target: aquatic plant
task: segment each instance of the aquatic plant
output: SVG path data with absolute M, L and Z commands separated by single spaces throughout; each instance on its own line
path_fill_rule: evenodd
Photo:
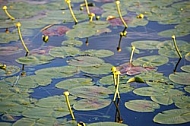
M 137 18 L 142 19 L 144 18 L 144 16 L 141 12 L 141 14 L 137 15 Z
M 172 39 L 174 43 L 174 46 L 176 50 L 179 57 L 182 58 L 182 56 L 180 52 L 176 43 L 175 35 L 172 35 Z
M 75 22 L 76 25 L 78 22 L 78 20 L 76 18 L 71 6 L 71 1 L 69 0 L 65 0 L 65 1 L 68 5 L 70 12 Z
M 75 118 L 72 110 L 70 104 L 68 96 L 69 96 L 69 92 L 67 91 L 64 92 L 64 93 L 67 105 L 71 115 L 72 119 L 75 120 Z
M 115 86 L 116 86 L 117 81 L 116 76 L 116 72 L 117 70 L 115 66 L 114 65 L 111 69 L 113 76 L 113 78 Z
M 3 8 L 2 8 L 6 14 L 10 19 L 15 20 L 15 18 L 9 14 L 9 12 L 7 10 L 7 6 L 3 6 Z
M 115 4 L 116 3 L 117 10 L 120 18 L 123 24 L 126 28 L 128 27 L 122 16 L 120 8 L 120 1 L 118 0 L 116 0 Z
M 131 52 L 130 59 L 129 63 L 132 64 L 133 55 L 135 50 L 135 46 L 132 46 L 131 48 Z
M 21 23 L 19 22 L 17 22 L 16 25 L 19 36 L 19 37 L 24 48 L 26 52 L 27 55 L 29 52 L 29 51 L 26 45 L 25 44 L 24 40 L 23 40 L 20 28 L 21 27 Z
M 119 89 L 119 85 L 120 81 L 119 83 L 120 79 L 120 73 L 121 75 L 120 71 L 116 71 L 115 74 L 117 79 L 116 83 L 115 92 L 113 100 L 114 101 L 116 100 L 116 96 L 118 98 L 120 98 Z

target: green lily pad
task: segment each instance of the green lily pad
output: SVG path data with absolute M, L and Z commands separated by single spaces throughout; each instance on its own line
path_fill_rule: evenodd
M 107 74 L 111 72 L 110 69 L 113 65 L 112 65 L 108 63 L 104 63 L 98 66 L 85 67 L 81 67 L 81 71 L 85 73 L 94 74 Z
M 0 122 L 0 125 L 3 126 L 12 126 L 12 123 L 4 122 Z
M 90 110 L 97 110 L 103 108 L 107 106 L 111 103 L 111 100 L 109 99 L 102 99 L 98 98 L 100 99 L 93 98 L 91 99 L 82 99 L 76 102 L 73 107 L 75 110 L 89 111 Z
M 183 89 L 186 91 L 189 93 L 190 93 L 190 86 L 187 86 Z
M 20 70 L 20 68 L 16 66 L 8 65 L 10 66 L 6 66 L 6 70 L 0 69 L 0 76 L 10 76 L 15 74 L 19 72 Z M 0 64 L 1 66 L 1 62 Z
M 114 122 L 99 122 L 95 123 L 91 123 L 87 125 L 89 126 L 127 126 L 129 125 L 125 124 Z
M 177 58 L 179 57 L 176 50 L 174 46 L 174 44 L 172 40 L 167 40 L 169 41 L 165 41 L 157 45 L 159 46 L 157 46 L 159 49 L 158 53 L 161 55 L 166 56 L 172 58 Z M 189 51 L 190 45 L 190 44 L 184 41 L 180 40 L 176 40 L 176 42 L 180 52 L 182 55 L 183 56 Z
M 190 52 L 189 52 L 185 55 L 185 59 L 189 61 L 190 61 Z
M 79 40 L 74 39 L 70 39 L 70 40 L 63 41 L 62 44 L 62 45 L 67 46 L 78 46 L 76 47 L 82 46 L 83 42 Z
M 54 57 L 62 57 L 63 58 L 69 56 L 74 56 L 78 54 L 79 54 L 80 50 L 77 48 L 71 46 L 69 47 L 64 46 L 60 47 L 55 47 L 51 49 L 50 50 L 49 54 Z
M 17 32 L 13 32 L 7 33 L 0 32 L 0 43 L 8 43 L 12 41 L 18 41 L 19 40 L 19 36 L 18 36 Z
M 141 66 L 142 65 L 144 67 L 151 67 L 160 66 L 165 64 L 170 60 L 166 57 L 165 57 L 158 55 L 151 55 L 153 56 L 148 56 L 137 58 L 137 59 L 133 61 L 133 65 L 137 66 Z
M 75 57 L 67 62 L 69 63 L 67 64 L 74 66 L 83 66 L 87 67 L 92 66 L 98 66 L 104 63 L 105 62 L 101 59 L 96 57 L 86 56 L 77 56 L 79 57 Z
M 100 84 L 103 85 L 110 85 L 114 84 L 113 77 L 113 75 L 107 75 L 109 76 L 102 77 L 99 81 Z
M 182 66 L 181 69 L 186 72 L 189 72 L 190 74 L 190 65 L 184 65 L 186 66 Z
M 125 107 L 131 110 L 138 112 L 152 112 L 156 110 L 154 109 L 159 109 L 160 107 L 160 105 L 152 101 L 146 100 L 131 100 L 127 102 L 125 102 Z
M 142 41 L 135 41 L 131 43 L 131 44 L 137 48 L 142 49 L 157 49 L 157 45 L 161 42 L 159 41 L 155 41 L 151 40 L 153 41 L 149 40 L 146 40 Z
M 184 85 L 190 85 L 190 73 L 180 72 L 175 72 L 175 74 L 171 74 L 169 75 L 169 79 L 174 82 L 177 83 Z
M 74 26 L 74 29 L 72 29 L 66 32 L 66 36 L 70 38 L 76 38 L 74 37 L 82 38 L 86 38 L 97 34 L 95 33 L 98 33 L 98 30 L 104 28 L 106 28 L 109 24 L 105 21 L 95 21 L 91 22 L 85 22 L 78 24 Z
M 93 84 L 92 79 L 88 78 L 73 78 L 65 80 L 64 80 L 60 82 L 55 85 L 57 88 L 66 89 L 70 89 L 75 87 L 82 86 L 93 85 L 94 83 Z
M 179 29 L 167 29 L 169 30 L 162 31 L 157 34 L 163 37 L 171 37 L 172 35 L 176 35 L 176 37 L 181 37 L 189 34 L 189 30 Z
M 52 67 L 48 68 L 40 69 L 36 71 L 35 72 L 36 75 L 42 75 L 48 78 L 60 78 L 73 76 L 74 74 L 78 73 L 78 69 L 76 67 L 72 66 L 65 66 L 61 67 Z
M 190 121 L 190 110 L 188 109 L 173 109 L 165 111 L 164 111 L 160 113 L 157 114 L 153 119 L 154 122 L 162 124 L 179 124 L 186 123 Z
M 79 86 L 81 87 L 77 87 L 70 89 L 69 90 L 69 91 L 72 95 L 83 98 L 105 98 L 110 96 L 108 95 L 114 93 L 110 90 L 104 87 L 94 86 Z
M 187 109 L 185 108 L 190 109 L 190 97 L 189 96 L 181 95 L 174 98 L 175 105 L 179 108 L 182 108 Z
M 109 50 L 102 50 L 104 49 L 100 50 L 96 50 L 92 49 L 91 50 L 87 50 L 83 52 L 82 51 L 82 55 L 86 55 L 91 56 L 103 58 L 104 57 L 108 57 L 114 55 L 114 52 L 113 52 Z
M 50 62 L 50 61 L 54 59 L 52 56 L 38 55 L 30 55 L 26 57 L 21 57 L 17 59 L 16 58 L 16 62 L 21 63 L 19 64 L 33 65 L 45 64 Z
M 36 120 L 37 119 L 29 118 L 22 118 L 18 120 L 14 123 L 13 122 L 13 126 L 20 126 L 24 124 L 25 125 L 29 125 L 27 126 L 34 125 Z

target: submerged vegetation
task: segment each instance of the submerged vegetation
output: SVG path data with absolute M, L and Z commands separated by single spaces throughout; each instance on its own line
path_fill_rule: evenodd
M 82 126 L 86 125 L 91 126 L 103 126 L 112 125 L 116 126 L 141 125 L 145 119 L 148 125 L 180 124 L 185 126 L 190 124 L 190 99 L 189 95 L 190 91 L 190 44 L 187 38 L 190 36 L 189 13 L 190 2 L 186 0 L 177 0 L 161 1 L 150 0 L 146 1 L 132 0 L 127 1 L 123 0 L 94 0 L 90 1 L 84 0 L 65 0 L 22 1 L 17 0 L 8 2 L 0 1 L 2 8 L 0 12 L 0 77 L 0 112 L 1 118 L 0 125 L 8 125 L 19 126 L 23 124 L 28 125 L 54 125 Z

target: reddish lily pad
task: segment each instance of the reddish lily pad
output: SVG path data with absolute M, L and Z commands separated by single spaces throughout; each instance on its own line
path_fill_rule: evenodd
M 42 47 L 35 49 L 31 50 L 30 53 L 30 54 L 35 55 L 48 55 L 51 48 L 52 50 L 53 46 L 42 46 Z
M 111 18 L 107 20 L 109 21 L 108 22 L 113 26 L 123 26 L 123 24 L 120 18 Z M 127 17 L 123 17 L 124 21 L 128 24 L 130 21 L 131 23 L 131 18 Z
M 53 26 L 41 32 L 45 35 L 50 36 L 62 36 L 70 29 L 68 27 L 64 26 Z
M 97 110 L 103 108 L 107 106 L 111 103 L 111 100 L 109 99 L 102 99 L 95 98 L 91 99 L 82 99 L 76 102 L 73 107 L 75 108 L 73 109 L 86 111 L 93 110 Z
M 22 49 L 19 49 L 19 47 L 11 46 L 7 46 L 5 47 L 0 47 L 0 55 L 5 55 L 3 56 L 8 55 L 12 55 L 18 53 L 20 53 Z
M 133 64 L 127 63 L 125 63 L 117 67 L 117 71 L 118 70 L 122 73 L 120 74 L 134 75 L 139 74 L 143 72 L 146 72 L 151 71 L 156 69 L 153 67 L 148 67 L 134 66 Z

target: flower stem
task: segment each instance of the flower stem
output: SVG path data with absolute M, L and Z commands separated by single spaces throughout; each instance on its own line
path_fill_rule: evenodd
M 176 42 L 175 35 L 172 35 L 172 39 L 174 43 L 174 45 L 179 57 L 182 58 L 182 56 L 180 52 Z
M 117 0 L 115 3 L 116 3 L 117 10 L 121 20 L 123 24 L 126 28 L 128 27 L 122 16 L 120 8 L 119 4 L 120 6 L 120 1 Z
M 29 53 L 29 51 L 26 45 L 25 44 L 24 40 L 23 40 L 20 28 L 21 25 L 20 22 L 16 22 L 18 23 L 16 24 L 19 36 L 19 37 L 24 48 L 27 53 Z
M 72 110 L 70 104 L 68 96 L 69 96 L 69 92 L 67 91 L 64 92 L 64 93 L 66 100 L 67 105 L 71 115 L 73 121 L 74 119 L 75 121 L 75 118 Z
M 89 16 L 90 12 L 88 7 L 88 3 L 87 0 L 83 0 L 85 1 L 86 10 Z
M 118 98 L 120 98 L 119 89 L 119 85 L 120 81 L 119 83 L 120 79 L 120 71 L 116 71 L 116 73 L 115 73 L 117 77 L 117 81 L 115 89 L 115 92 L 113 100 L 114 102 L 116 100 L 116 96 L 118 96 Z
M 132 64 L 133 54 L 134 54 L 135 46 L 133 46 L 131 47 L 131 51 L 130 62 L 128 63 Z
M 3 9 L 8 17 L 13 20 L 16 19 L 14 17 L 9 14 L 7 10 L 7 6 L 3 6 Z
M 78 24 L 78 22 L 72 9 L 71 5 L 71 1 L 69 0 L 65 0 L 65 1 L 68 5 L 70 12 L 76 24 L 77 22 Z

